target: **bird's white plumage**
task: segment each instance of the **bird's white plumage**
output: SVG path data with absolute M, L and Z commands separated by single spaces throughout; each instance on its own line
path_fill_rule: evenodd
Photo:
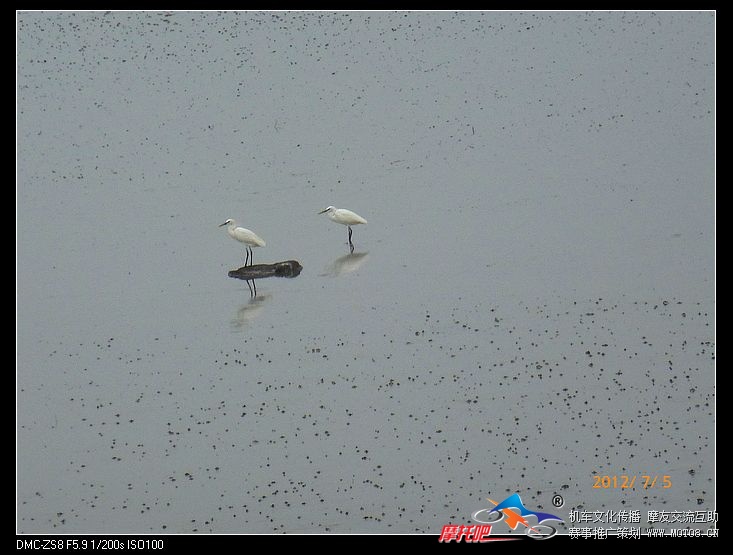
M 319 212 L 322 213 L 327 213 L 328 217 L 333 221 L 340 224 L 350 226 L 360 224 L 366 224 L 367 220 L 350 210 L 346 209 L 341 209 L 330 206 Z
M 246 245 L 246 250 L 245 267 L 249 261 L 250 266 L 252 265 L 253 257 L 252 247 L 262 247 L 266 244 L 264 240 L 251 230 L 237 226 L 236 221 L 232 219 L 228 219 L 218 227 L 227 226 L 227 233 L 234 239 Z
M 339 209 L 329 205 L 328 207 L 320 211 L 319 214 L 327 213 L 328 217 L 334 222 L 347 226 L 348 230 L 348 241 L 351 253 L 354 251 L 354 246 L 352 242 L 352 225 L 362 224 L 366 224 L 367 220 L 350 210 L 346 209 Z
M 221 227 L 226 225 L 228 234 L 234 239 L 245 244 L 249 247 L 264 247 L 267 243 L 254 232 L 248 229 L 238 226 L 235 220 L 229 219 L 219 226 Z

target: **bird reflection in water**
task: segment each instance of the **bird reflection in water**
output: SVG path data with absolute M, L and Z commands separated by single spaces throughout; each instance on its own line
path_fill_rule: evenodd
M 261 314 L 265 303 L 271 298 L 272 294 L 263 294 L 265 295 L 251 296 L 248 302 L 245 303 L 240 306 L 231 322 L 231 326 L 233 330 L 240 330 L 246 327 Z
M 256 281 L 254 279 L 250 280 L 246 280 L 246 282 L 250 290 L 250 297 L 254 299 L 257 295 L 256 285 Z
M 368 252 L 360 252 L 358 253 L 351 253 L 340 257 L 336 259 L 328 266 L 327 266 L 325 275 L 340 276 L 355 272 L 357 270 L 365 263 L 368 258 Z
M 257 297 L 256 279 L 251 279 L 237 278 L 240 279 L 244 279 L 246 282 L 250 292 L 250 297 L 253 299 Z M 233 274 L 237 271 L 230 271 L 229 273 L 230 277 L 233 277 Z

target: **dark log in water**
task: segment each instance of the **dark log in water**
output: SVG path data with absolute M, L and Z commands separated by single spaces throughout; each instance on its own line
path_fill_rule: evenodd
M 294 260 L 290 260 L 271 264 L 260 264 L 248 266 L 244 266 L 228 272 L 229 277 L 246 280 L 251 280 L 272 277 L 287 277 L 292 278 L 298 276 L 302 269 L 301 264 Z

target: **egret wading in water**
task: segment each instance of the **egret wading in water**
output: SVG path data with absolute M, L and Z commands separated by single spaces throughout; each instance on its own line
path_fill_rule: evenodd
M 352 232 L 351 225 L 366 224 L 367 220 L 355 213 L 346 209 L 339 209 L 332 206 L 326 208 L 318 213 L 320 214 L 327 213 L 330 219 L 335 222 L 347 226 L 348 230 L 348 241 L 350 246 L 350 250 L 353 254 L 354 247 L 352 240 Z
M 251 267 L 253 258 L 252 247 L 264 247 L 266 244 L 264 240 L 251 230 L 237 226 L 236 220 L 228 219 L 223 223 L 219 227 L 227 226 L 227 232 L 232 238 L 246 245 L 247 254 L 245 262 L 246 267 L 248 260 Z

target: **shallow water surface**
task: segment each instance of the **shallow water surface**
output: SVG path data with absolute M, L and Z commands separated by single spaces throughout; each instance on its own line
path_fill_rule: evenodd
M 31 12 L 18 14 L 17 349 L 17 530 L 22 533 L 353 532 L 439 533 L 444 524 L 470 522 L 475 511 L 518 492 L 528 508 L 561 515 L 558 531 L 568 533 L 571 510 L 697 511 L 715 509 L 714 150 L 714 13 L 190 12 Z M 257 295 L 227 272 L 243 265 L 246 251 L 217 226 L 231 216 L 263 237 L 268 245 L 254 250 L 255 264 L 298 260 L 300 275 L 256 280 Z M 316 213 L 329 205 L 353 209 L 370 222 L 353 228 L 354 253 L 348 252 L 347 229 Z M 639 476 L 634 488 L 598 487 L 598 476 Z M 643 475 L 660 477 L 653 487 L 640 487 Z M 562 509 L 551 506 L 557 493 L 565 499 Z

